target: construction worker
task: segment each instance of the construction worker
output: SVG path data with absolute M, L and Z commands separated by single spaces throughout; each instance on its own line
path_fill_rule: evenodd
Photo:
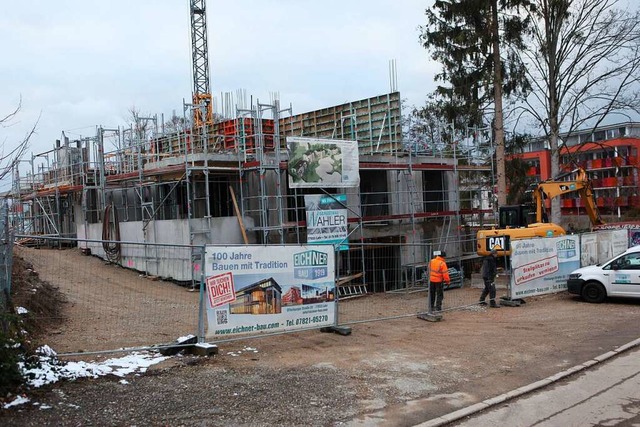
M 482 268 L 482 276 L 484 284 L 484 288 L 481 293 L 479 303 L 482 305 L 486 305 L 485 299 L 489 294 L 490 303 L 490 307 L 499 308 L 500 306 L 496 304 L 495 298 L 496 296 L 495 280 L 497 273 L 497 264 L 496 260 L 497 254 L 497 249 L 491 248 L 490 255 L 484 256 Z
M 429 266 L 430 272 L 429 290 L 430 298 L 430 308 L 437 312 L 442 310 L 443 293 L 444 285 L 448 286 L 450 282 L 450 278 L 447 265 L 445 260 L 446 254 L 444 251 L 434 251 L 434 257 L 430 262 Z

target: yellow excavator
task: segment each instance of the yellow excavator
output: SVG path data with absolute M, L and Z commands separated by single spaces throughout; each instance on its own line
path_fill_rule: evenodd
M 532 205 L 517 205 L 503 206 L 499 208 L 499 228 L 477 231 L 477 254 L 481 256 L 488 255 L 493 248 L 501 255 L 509 256 L 511 252 L 510 241 L 538 237 L 554 237 L 566 234 L 565 230 L 560 226 L 549 222 L 544 203 L 545 199 L 552 199 L 561 195 L 573 192 L 578 192 L 593 227 L 604 224 L 594 199 L 592 184 L 583 168 L 579 168 L 548 180 L 538 183 L 532 191 Z M 564 180 L 571 176 L 573 180 Z

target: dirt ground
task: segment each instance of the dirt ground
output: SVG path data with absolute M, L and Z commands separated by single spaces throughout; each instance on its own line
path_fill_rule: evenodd
M 523 306 L 492 309 L 477 306 L 445 313 L 443 322 L 431 323 L 412 317 L 401 319 L 355 324 L 350 337 L 313 331 L 220 344 L 220 354 L 207 358 L 179 355 L 150 369 L 147 373 L 127 378 L 128 384 L 119 383 L 119 378 L 105 378 L 60 383 L 27 392 L 33 403 L 0 412 L 0 423 L 7 425 L 159 425 L 292 426 L 307 425 L 330 426 L 407 426 L 422 422 L 546 377 L 638 338 L 640 321 L 640 301 L 613 300 L 597 305 L 587 304 L 565 293 L 548 296 L 529 298 Z M 55 325 L 62 332 L 43 339 L 43 343 L 56 342 L 57 347 L 74 338 L 65 328 L 79 325 Z M 92 266 L 93 274 L 100 275 L 104 264 L 99 262 Z M 72 305 L 63 303 L 63 309 L 78 309 L 79 300 Z M 365 297 L 376 303 L 384 304 L 385 298 Z M 70 349 L 81 345 L 76 342 L 65 345 Z M 64 288 L 63 280 L 55 286 Z
M 196 333 L 197 327 L 199 293 L 167 281 L 153 280 L 143 277 L 138 272 L 109 264 L 97 257 L 84 255 L 77 249 L 62 250 L 15 247 L 15 254 L 26 261 L 39 278 L 55 286 L 64 294 L 66 302 L 63 307 L 63 314 L 66 320 L 63 326 L 50 329 L 47 344 L 60 353 L 70 353 L 108 350 L 171 342 L 178 337 Z

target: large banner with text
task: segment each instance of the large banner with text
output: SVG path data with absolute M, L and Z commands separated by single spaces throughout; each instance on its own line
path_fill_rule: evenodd
M 512 251 L 511 260 L 512 275 L 511 280 L 511 298 L 520 298 L 557 292 L 567 289 L 567 280 L 570 273 L 580 267 L 580 248 L 579 235 L 568 235 L 555 238 L 544 238 L 517 240 L 511 242 Z
M 335 286 L 334 247 L 327 245 L 286 246 L 211 246 L 207 245 L 205 259 L 205 285 L 208 326 L 207 336 L 221 336 L 247 333 L 276 332 L 298 329 L 332 326 L 335 320 Z

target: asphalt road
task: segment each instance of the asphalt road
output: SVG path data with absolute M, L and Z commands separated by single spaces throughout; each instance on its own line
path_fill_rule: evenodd
M 599 364 L 536 391 L 498 405 L 449 425 L 469 427 L 494 425 L 511 426 L 640 426 L 640 347 L 636 346 L 634 349 L 610 358 Z M 424 423 L 424 425 L 439 425 L 436 423 Z

